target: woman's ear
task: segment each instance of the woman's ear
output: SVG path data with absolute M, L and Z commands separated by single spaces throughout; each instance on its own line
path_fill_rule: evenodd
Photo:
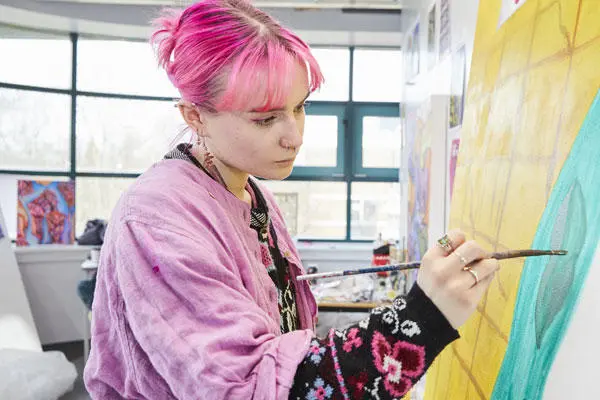
M 180 102 L 178 105 L 181 114 L 188 126 L 195 132 L 202 136 L 205 131 L 204 126 L 204 117 L 197 107 L 194 104 L 186 102 Z

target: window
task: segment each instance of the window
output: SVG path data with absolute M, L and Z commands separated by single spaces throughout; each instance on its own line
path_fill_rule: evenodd
M 400 102 L 402 93 L 402 81 L 403 74 L 402 65 L 402 51 L 365 49 L 355 49 L 354 54 L 353 100 L 363 102 Z
M 122 192 L 134 182 L 134 178 L 163 156 L 177 142 L 191 140 L 182 119 L 172 100 L 179 96 L 164 73 L 157 66 L 149 43 L 62 35 L 49 35 L 0 26 L 0 52 L 12 55 L 14 62 L 0 64 L 0 200 L 8 209 L 17 202 L 12 189 L 18 177 L 46 177 L 52 180 L 76 180 L 76 234 L 81 234 L 87 221 L 96 218 L 108 219 Z M 264 181 L 265 185 L 274 193 L 292 235 L 299 239 L 333 241 L 372 241 L 380 233 L 387 238 L 398 238 L 400 227 L 400 195 L 399 170 L 401 149 L 400 96 L 400 54 L 398 50 L 339 48 L 317 48 L 313 50 L 326 78 L 325 87 L 310 96 L 305 120 L 304 143 L 291 176 L 282 182 Z M 75 87 L 70 87 L 76 77 Z
M 395 181 L 398 177 L 400 162 L 402 140 L 401 139 L 401 121 L 399 115 L 399 105 L 390 104 L 372 105 L 359 104 L 354 115 L 354 155 L 353 162 L 355 178 L 370 178 L 374 179 L 381 178 Z
M 399 183 L 365 182 L 355 182 L 352 184 L 351 213 L 351 239 L 356 240 L 372 240 L 381 233 L 384 239 L 392 238 L 396 239 L 399 238 L 401 226 L 400 213 L 401 208 L 400 187 Z
M 71 66 L 72 44 L 68 36 L 64 35 L 53 35 L 32 31 L 22 30 L 0 25 L 0 52 L 3 56 L 3 62 L 0 62 L 0 82 L 7 83 L 62 89 L 69 89 L 71 85 Z
M 303 144 L 297 158 L 293 174 L 295 179 L 311 179 L 318 178 L 323 179 L 343 176 L 344 161 L 346 109 L 342 104 L 327 104 L 311 103 L 307 109 L 306 114 Z
M 362 120 L 362 166 L 366 168 L 400 168 L 401 135 L 401 123 L 399 117 L 364 116 Z
M 340 122 L 338 116 L 330 115 L 307 115 L 305 121 L 303 144 L 295 162 L 295 166 L 336 167 L 338 161 L 337 156 L 339 128 L 338 127 Z
M 15 170 L 63 171 L 68 172 L 70 168 L 70 147 L 71 101 L 70 96 L 62 94 L 38 92 L 4 88 L 0 87 L 0 155 L 0 169 Z
M 348 101 L 349 97 L 350 51 L 346 48 L 314 48 L 312 51 L 319 64 L 322 73 L 325 77 L 326 84 L 317 92 L 311 95 L 311 101 Z
M 164 155 L 177 135 L 185 126 L 178 110 L 174 108 L 172 102 L 79 96 L 77 100 L 77 166 L 79 171 L 94 172 L 114 172 L 141 173 Z
M 342 182 L 287 181 L 268 181 L 263 182 L 274 195 L 283 214 L 291 234 L 301 239 L 339 239 L 344 237 L 346 233 L 346 183 Z
M 76 231 L 79 233 L 83 231 L 88 220 L 97 218 L 109 220 L 112 212 L 112 211 L 121 195 L 135 180 L 124 178 L 108 178 L 104 177 L 96 178 L 78 177 L 76 180 Z
M 139 42 L 108 40 L 98 40 L 82 38 L 78 41 L 77 76 L 77 85 L 79 90 L 97 92 L 152 96 L 179 97 L 178 91 L 173 87 L 164 71 L 158 67 L 150 44 L 146 42 Z

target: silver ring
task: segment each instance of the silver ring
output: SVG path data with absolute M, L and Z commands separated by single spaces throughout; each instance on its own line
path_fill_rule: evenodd
M 469 263 L 467 259 L 460 253 L 456 250 L 454 250 L 452 254 L 456 255 L 464 266 L 467 266 Z
M 437 241 L 441 248 L 442 248 L 449 254 L 453 252 L 454 250 L 451 240 L 448 236 L 447 234 L 441 238 L 437 240 Z
M 466 268 L 464 270 L 470 273 L 474 277 L 475 281 L 475 285 L 477 285 L 479 282 L 478 273 L 471 268 Z

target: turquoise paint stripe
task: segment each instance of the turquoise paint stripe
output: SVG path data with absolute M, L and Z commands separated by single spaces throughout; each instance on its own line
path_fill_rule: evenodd
M 533 243 L 533 248 L 547 248 L 559 241 L 571 248 L 570 256 L 550 261 L 550 257 L 531 258 L 526 261 L 520 283 L 508 347 L 492 395 L 491 400 L 533 400 L 542 398 L 548 374 L 575 310 L 600 239 L 600 91 L 594 101 L 567 158 L 555 185 L 537 230 Z M 536 317 L 537 321 L 537 343 L 536 338 Z

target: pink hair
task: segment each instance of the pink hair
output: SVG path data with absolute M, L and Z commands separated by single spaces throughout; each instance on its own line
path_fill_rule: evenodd
M 306 68 L 309 80 L 309 92 L 317 90 L 324 81 L 318 64 L 306 43 L 271 17 L 245 0 L 204 0 L 190 6 L 184 10 L 167 9 L 154 23 L 157 28 L 151 38 L 159 63 L 166 71 L 171 81 L 184 99 L 212 111 L 255 109 L 266 110 L 283 106 L 292 84 L 291 79 L 294 64 L 298 62 Z

